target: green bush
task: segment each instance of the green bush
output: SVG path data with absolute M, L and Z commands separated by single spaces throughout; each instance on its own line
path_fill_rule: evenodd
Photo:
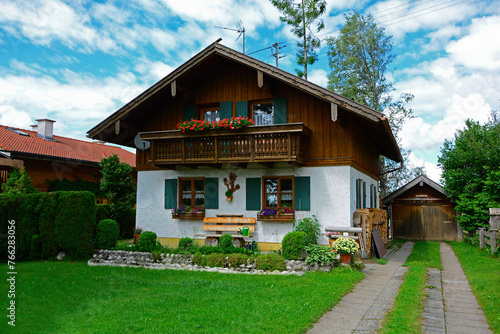
M 213 267 L 224 267 L 226 263 L 226 254 L 214 253 L 213 254 L 207 255 L 203 258 L 206 262 L 206 266 Z
M 92 238 L 92 230 L 95 223 L 95 198 L 93 194 L 88 192 L 58 192 L 54 193 L 42 193 L 19 195 L 0 195 L 0 253 L 3 259 L 7 259 L 7 230 L 9 221 L 15 221 L 16 237 L 16 261 L 35 259 L 47 259 L 55 257 L 60 250 L 65 251 L 70 259 L 86 258 L 90 257 L 93 251 Z
M 97 247 L 101 249 L 110 249 L 116 246 L 118 239 L 119 234 L 119 230 L 117 222 L 111 219 L 105 219 L 100 221 L 97 227 Z
M 55 221 L 57 213 L 58 197 L 60 193 L 42 193 L 38 204 L 37 211 L 39 215 L 39 230 L 40 240 L 42 244 L 41 259 L 49 259 L 57 256 L 59 246 L 58 245 L 55 230 Z
M 234 247 L 231 234 L 224 234 L 220 237 L 219 242 L 219 246 L 222 250 L 223 253 L 227 254 L 231 253 Z
M 307 241 L 308 237 L 306 233 L 299 231 L 294 232 L 290 232 L 283 238 L 282 245 L 283 256 L 287 259 L 292 260 L 300 260 L 302 257 L 302 252 L 303 254 L 304 247 L 308 245 Z
M 249 258 L 250 257 L 244 254 L 235 253 L 233 254 L 229 254 L 228 257 L 228 262 L 230 267 L 233 268 L 237 268 L 241 265 L 244 264 L 246 265 Z
M 193 245 L 193 239 L 188 237 L 183 237 L 185 238 L 181 238 L 179 241 L 178 247 L 179 251 L 190 251 Z
M 136 250 L 138 251 L 145 252 L 151 252 L 157 249 L 157 237 L 156 233 L 150 231 L 146 231 L 142 233 L 140 238 L 136 246 Z
M 203 254 L 201 252 L 198 252 L 194 253 L 194 254 L 192 258 L 192 264 L 195 265 L 200 265 L 203 258 Z
M 97 223 L 105 219 L 112 219 L 111 210 L 111 208 L 109 204 L 99 204 L 97 205 L 96 206 L 96 221 Z M 95 238 L 96 231 L 95 229 L 94 232 L 94 236 Z
M 306 241 L 306 245 L 313 244 L 317 244 L 317 240 L 321 235 L 321 226 L 316 216 L 314 215 L 309 218 L 304 218 L 293 222 L 293 231 L 298 231 L 305 232 L 307 235 Z
M 61 192 L 58 199 L 58 204 L 57 213 L 55 221 L 55 232 L 56 238 L 61 249 L 65 251 L 67 256 L 72 259 L 84 259 L 90 257 L 93 252 L 92 233 L 95 223 L 96 207 L 94 194 L 90 192 L 85 191 L 81 192 Z
M 311 245 L 304 248 L 308 255 L 306 261 L 307 263 L 312 265 L 316 264 L 325 265 L 337 262 L 336 258 L 336 254 L 332 251 L 331 247 L 324 245 Z
M 274 271 L 275 270 L 282 271 L 286 270 L 286 265 L 285 260 L 282 256 L 272 253 L 271 253 L 263 255 L 259 255 L 256 260 L 256 263 L 257 269 L 264 270 Z
M 116 220 L 119 226 L 119 231 L 120 238 L 129 239 L 133 238 L 134 231 L 136 224 L 136 219 L 135 221 L 136 215 L 136 209 L 131 207 L 125 206 L 119 206 L 115 205 L 114 207 L 110 205 L 110 209 L 113 219 Z

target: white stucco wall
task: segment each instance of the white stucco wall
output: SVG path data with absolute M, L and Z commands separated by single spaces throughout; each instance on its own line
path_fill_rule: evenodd
M 136 225 L 144 230 L 153 231 L 160 237 L 174 238 L 193 237 L 196 230 L 201 234 L 202 220 L 180 220 L 171 218 L 171 209 L 164 209 L 164 180 L 181 177 L 219 177 L 219 210 L 206 210 L 206 217 L 214 217 L 218 214 L 242 214 L 246 217 L 256 217 L 258 211 L 246 211 L 246 177 L 277 176 L 311 176 L 311 211 L 296 211 L 296 219 L 316 215 L 323 226 L 351 226 L 352 214 L 355 210 L 355 178 L 364 178 L 369 188 L 369 182 L 376 184 L 376 181 L 348 166 L 312 167 L 305 167 L 297 168 L 284 164 L 279 168 L 266 169 L 256 165 L 249 164 L 249 168 L 243 169 L 228 165 L 224 165 L 222 169 L 202 168 L 197 169 L 150 171 L 142 171 L 138 173 L 137 196 L 137 221 Z M 292 230 L 292 223 L 284 222 L 270 222 L 256 221 L 255 241 L 259 242 L 280 243 L 285 235 Z M 240 189 L 234 193 L 234 198 L 232 202 L 226 202 L 224 193 L 227 189 L 222 180 L 232 172 L 237 175 L 236 184 L 240 184 Z M 328 240 L 324 236 L 319 242 L 326 244 Z

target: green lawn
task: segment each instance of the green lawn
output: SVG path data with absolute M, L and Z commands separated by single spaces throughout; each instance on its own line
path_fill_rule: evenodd
M 16 301 L 16 332 L 31 333 L 223 333 L 303 333 L 325 312 L 332 308 L 364 275 L 360 272 L 340 268 L 330 273 L 310 273 L 303 276 L 265 276 L 165 270 L 152 270 L 140 268 L 100 267 L 90 267 L 81 262 L 28 262 L 17 264 Z M 0 282 L 2 310 L 7 308 L 7 283 L 5 279 Z M 0 334 L 10 330 L 5 319 L 0 324 Z M 2 272 L 7 273 L 7 266 L 2 264 Z
M 384 319 L 383 326 L 380 333 L 422 333 L 422 328 L 421 320 L 423 309 L 423 304 L 425 297 L 425 289 L 427 277 L 427 267 L 442 268 L 438 242 L 418 241 L 404 264 L 409 267 L 393 306 L 392 310 L 388 313 Z
M 453 242 L 451 244 L 455 253 L 458 258 L 471 286 L 474 293 L 481 307 L 484 312 L 490 326 L 494 333 L 500 333 L 500 258 L 491 256 L 489 250 L 483 251 L 464 242 Z

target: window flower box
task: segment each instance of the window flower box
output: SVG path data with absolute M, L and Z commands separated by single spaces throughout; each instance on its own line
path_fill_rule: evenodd
M 205 215 L 205 209 L 203 208 L 197 208 L 189 206 L 182 206 L 178 208 L 174 208 L 172 211 L 172 219 L 203 219 Z
M 293 209 L 289 208 L 282 208 L 280 209 L 267 209 L 259 211 L 257 215 L 257 220 L 260 221 L 268 221 L 289 222 L 293 222 L 295 218 L 295 214 Z

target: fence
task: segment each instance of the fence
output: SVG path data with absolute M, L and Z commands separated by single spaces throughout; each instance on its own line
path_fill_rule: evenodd
M 481 228 L 478 230 L 479 236 L 479 245 L 480 249 L 484 249 L 485 245 L 489 245 L 491 249 L 491 254 L 493 255 L 494 254 L 497 247 L 497 237 L 498 229 L 491 229 L 487 232 L 485 228 Z

